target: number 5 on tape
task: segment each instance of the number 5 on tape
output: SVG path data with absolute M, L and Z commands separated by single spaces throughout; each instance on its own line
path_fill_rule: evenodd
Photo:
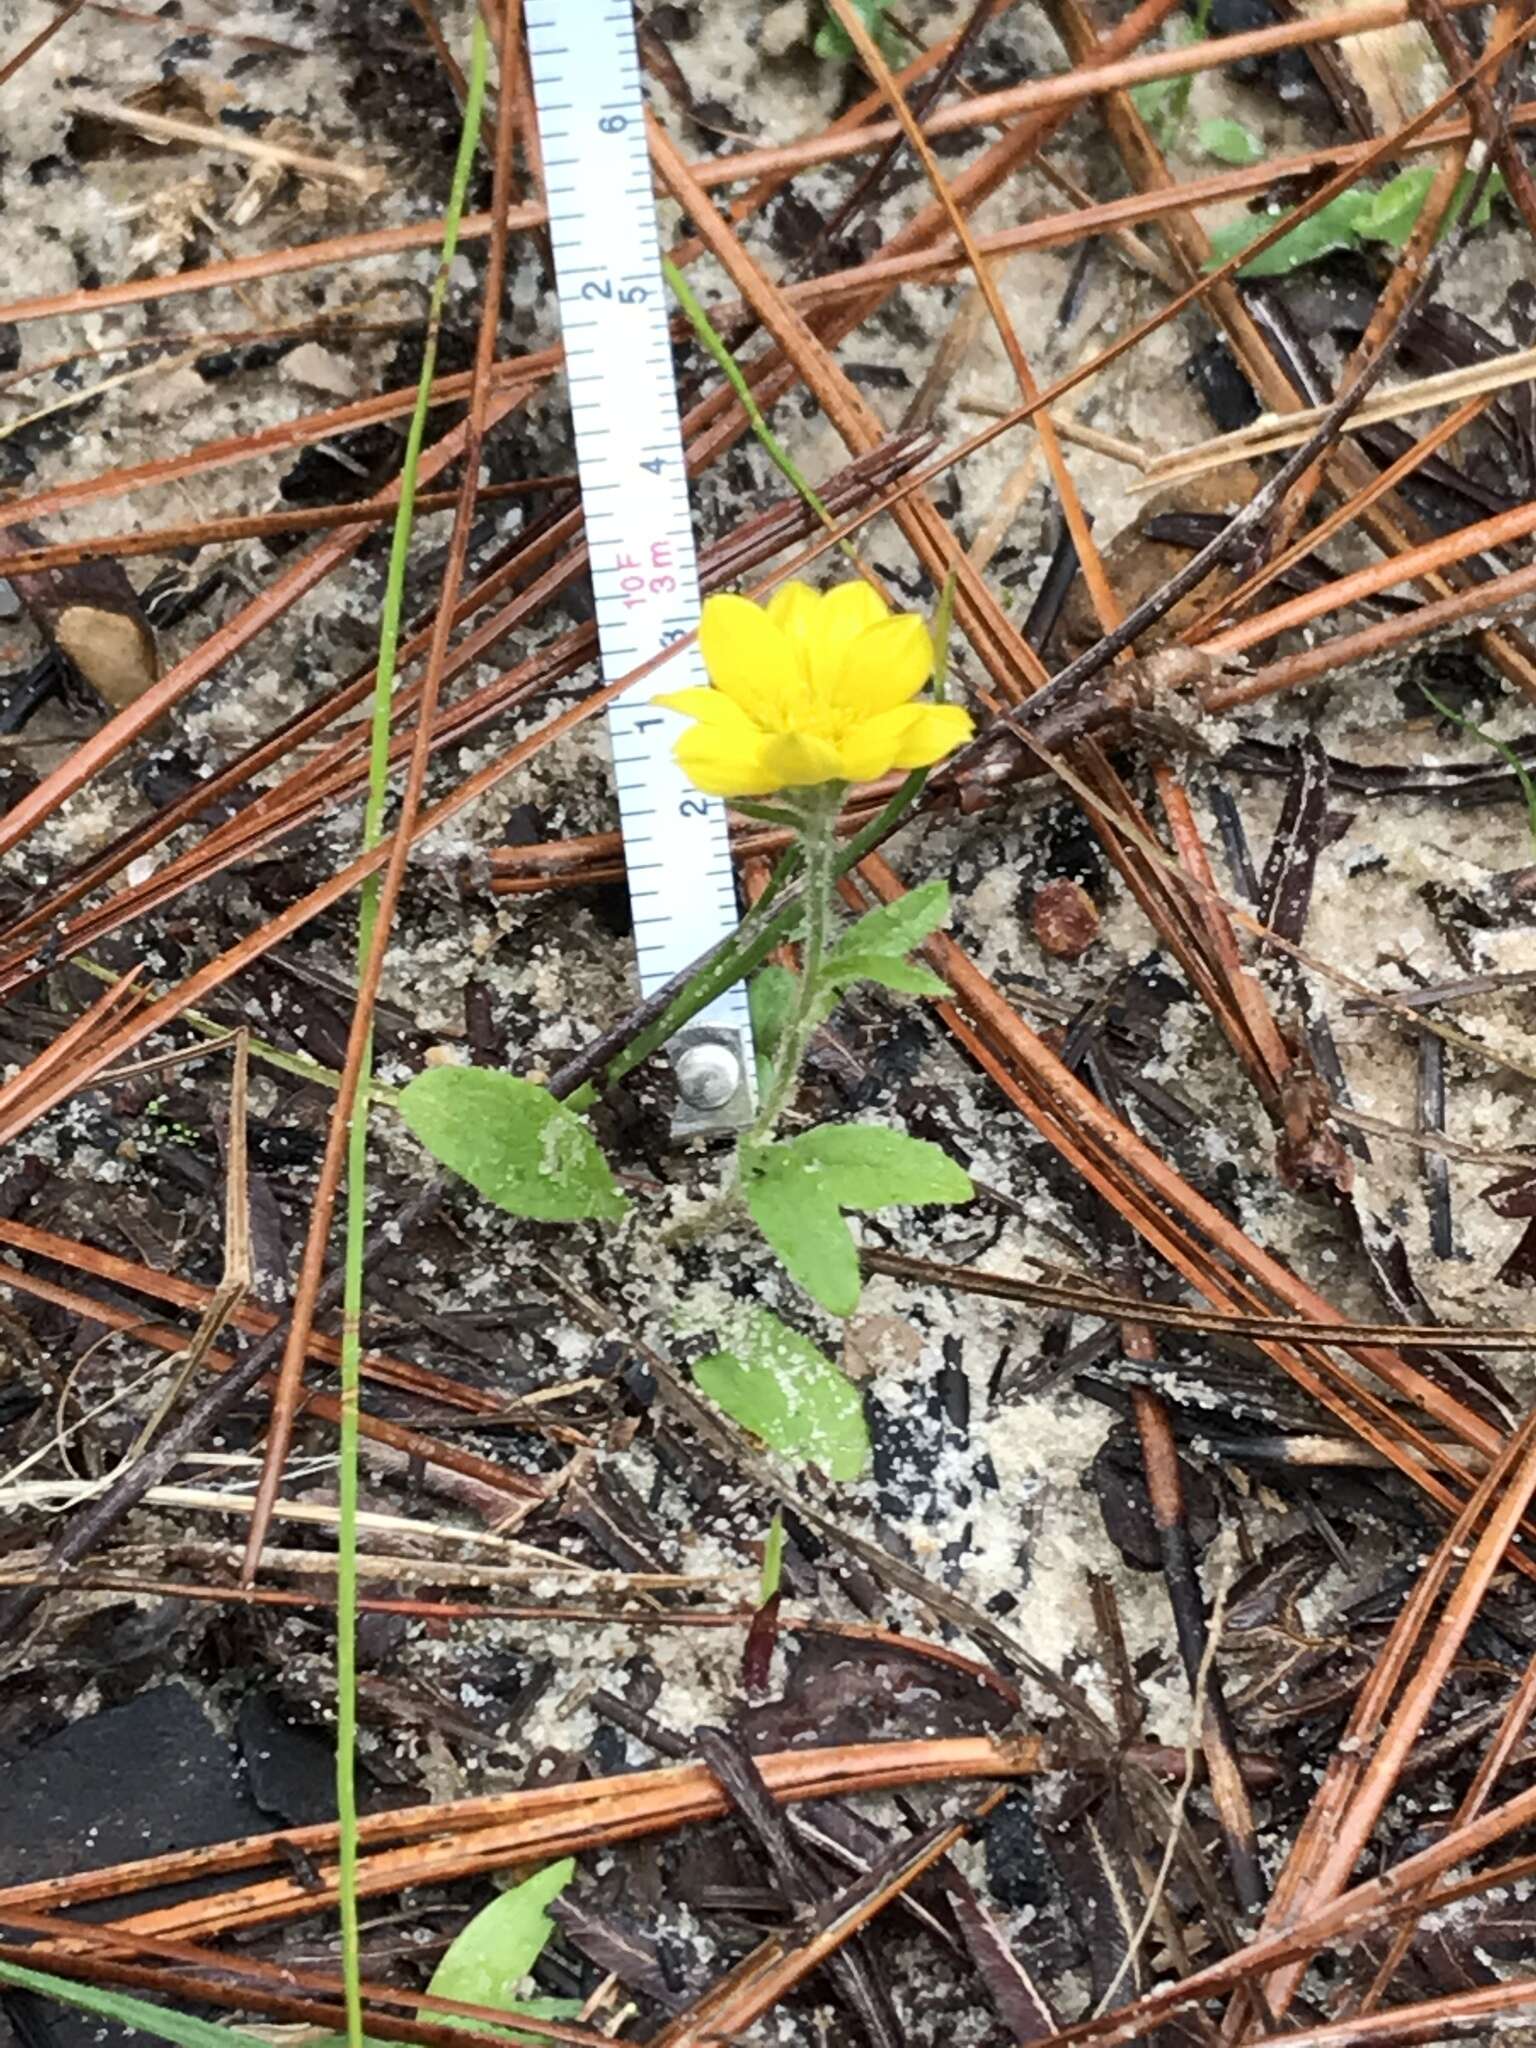
M 542 143 L 546 191 L 603 674 L 610 683 L 698 628 L 699 586 L 630 0 L 530 0 L 525 19 Z M 705 682 L 696 643 L 613 702 L 609 717 L 641 986 L 648 995 L 736 928 L 734 875 L 723 806 L 695 791 L 672 757 L 681 718 L 651 702 L 655 694 Z M 753 1095 L 751 1035 L 744 988 L 737 986 L 701 1013 L 670 1045 L 680 1099 L 674 1133 L 731 1129 L 751 1120 Z

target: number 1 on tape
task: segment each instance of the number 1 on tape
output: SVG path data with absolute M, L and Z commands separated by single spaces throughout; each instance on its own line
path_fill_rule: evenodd
M 546 191 L 603 675 L 610 682 L 696 630 L 701 602 L 630 0 L 529 0 L 525 22 L 542 143 Z M 737 926 L 735 883 L 723 805 L 695 790 L 673 760 L 672 745 L 685 721 L 650 701 L 657 694 L 706 682 L 696 643 L 613 702 L 609 717 L 641 986 L 648 995 Z M 745 989 L 739 985 L 702 1012 L 670 1046 L 679 1087 L 678 1133 L 736 1127 L 751 1118 L 752 1052 Z

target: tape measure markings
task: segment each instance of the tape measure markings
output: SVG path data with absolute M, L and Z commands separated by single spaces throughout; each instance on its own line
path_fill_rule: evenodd
M 545 170 L 571 174 L 545 186 L 603 677 L 609 684 L 649 657 L 697 632 L 700 601 L 695 544 L 679 415 L 632 11 L 606 0 L 561 0 L 559 12 L 525 13 L 524 22 L 543 146 Z M 695 790 L 672 757 L 683 719 L 653 702 L 659 679 L 649 674 L 608 708 L 641 986 L 648 995 L 733 931 L 737 923 L 735 881 L 723 805 Z M 750 1114 L 752 1056 L 745 990 L 737 986 L 700 1014 L 673 1053 L 687 1102 L 686 1051 L 700 1042 L 733 1047 L 742 1080 L 731 1101 L 684 1110 L 678 1128 L 725 1128 Z M 698 686 L 707 680 L 696 641 L 678 651 L 664 687 Z

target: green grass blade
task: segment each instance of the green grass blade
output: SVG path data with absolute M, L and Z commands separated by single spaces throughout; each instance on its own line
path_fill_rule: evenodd
M 364 1047 L 348 1136 L 342 1343 L 341 1347 L 338 1487 L 336 1779 L 338 1819 L 338 1882 L 348 2045 L 363 2048 L 357 1867 L 356 1749 L 357 1737 L 357 1540 L 361 1327 L 366 1206 L 367 1139 L 373 1048 L 371 1031 Z M 488 69 L 488 38 L 478 11 L 475 17 L 469 79 L 439 261 L 430 294 L 429 319 L 415 405 L 408 432 L 380 626 L 379 655 L 372 700 L 369 784 L 364 816 L 363 848 L 372 852 L 382 840 L 389 781 L 390 710 L 395 681 L 419 463 L 424 444 L 441 318 L 474 160 Z M 359 978 L 373 946 L 381 887 L 380 878 L 371 875 L 362 885 L 358 931 Z
M 51 1998 L 174 2044 L 174 2048 L 228 2048 L 240 2037 L 229 2028 L 122 1993 L 8 1963 L 0 1963 L 0 1984 L 7 1984 Z
M 1526 805 L 1529 831 L 1534 845 L 1536 845 L 1536 783 L 1523 763 L 1511 748 L 1468 718 L 1456 712 L 1421 681 L 1415 686 L 1441 716 L 1464 733 L 1478 739 L 1502 758 L 1516 777 Z
M 668 284 L 701 343 L 724 374 L 743 407 L 753 432 L 770 458 L 824 526 L 830 529 L 835 523 L 828 507 L 799 469 L 762 414 L 746 378 L 680 269 L 668 259 L 663 258 L 663 270 Z M 846 539 L 838 543 L 839 549 L 851 562 L 856 559 L 851 543 Z

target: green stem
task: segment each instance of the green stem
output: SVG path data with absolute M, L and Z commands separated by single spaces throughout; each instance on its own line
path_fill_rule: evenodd
M 335 1090 L 339 1088 L 342 1078 L 339 1071 L 301 1055 L 289 1053 L 261 1038 L 247 1037 L 250 1056 L 297 1078 Z M 197 1010 L 187 1009 L 180 1012 L 177 1021 L 204 1038 L 221 1041 L 229 1039 L 233 1027 L 219 1023 Z M 121 979 L 121 975 L 79 954 L 72 964 L 99 981 L 111 985 Z M 400 1089 L 373 1081 L 371 1091 L 373 1100 L 392 1107 L 399 1103 Z M 163 994 L 163 985 L 156 983 L 155 987 Z
M 782 894 L 801 849 L 798 844 L 787 851 L 758 906 L 727 941 L 707 959 L 660 1016 L 644 1027 L 602 1071 L 601 1083 L 586 1082 L 566 1099 L 578 1113 L 592 1107 L 601 1086 L 610 1086 L 644 1063 L 697 1013 L 756 968 L 775 946 L 796 934 L 804 909 L 803 891 L 764 918 L 764 909 Z M 921 794 L 929 771 L 918 770 L 909 775 L 876 818 L 835 853 L 832 879 L 839 879 L 887 837 Z
M 662 266 L 668 284 L 695 331 L 695 335 L 728 380 L 744 410 L 753 433 L 777 467 L 824 526 L 830 530 L 835 524 L 832 514 L 768 424 L 741 369 L 679 267 L 664 256 Z M 857 567 L 857 557 L 851 541 L 845 537 L 837 543 L 841 553 Z
M 800 1070 L 819 1020 L 820 977 L 833 918 L 838 859 L 834 825 L 844 790 L 834 783 L 814 792 L 802 815 L 800 843 L 805 866 L 805 882 L 802 903 L 804 926 L 801 969 L 795 1007 L 785 1028 L 775 1060 L 773 1074 L 756 1118 L 741 1140 L 737 1160 L 744 1160 L 753 1148 L 770 1142 L 781 1116 L 792 1101 Z
M 364 1044 L 348 1134 L 346 1185 L 343 1318 L 339 1372 L 339 1453 L 336 1632 L 336 1794 L 338 1818 L 338 1880 L 347 2048 L 363 2048 L 356 1784 L 357 1708 L 357 1576 L 359 1425 L 368 1123 L 372 1077 L 372 1031 Z M 428 324 L 415 406 L 408 432 L 380 626 L 379 653 L 372 696 L 369 783 L 364 815 L 363 846 L 369 852 L 382 842 L 388 793 L 391 712 L 414 511 L 417 472 L 425 437 L 441 319 L 472 170 L 488 68 L 488 38 L 477 12 L 458 153 L 445 217 L 441 252 L 430 295 Z M 363 882 L 359 911 L 357 960 L 360 979 L 370 958 L 378 916 L 381 882 L 375 874 Z

